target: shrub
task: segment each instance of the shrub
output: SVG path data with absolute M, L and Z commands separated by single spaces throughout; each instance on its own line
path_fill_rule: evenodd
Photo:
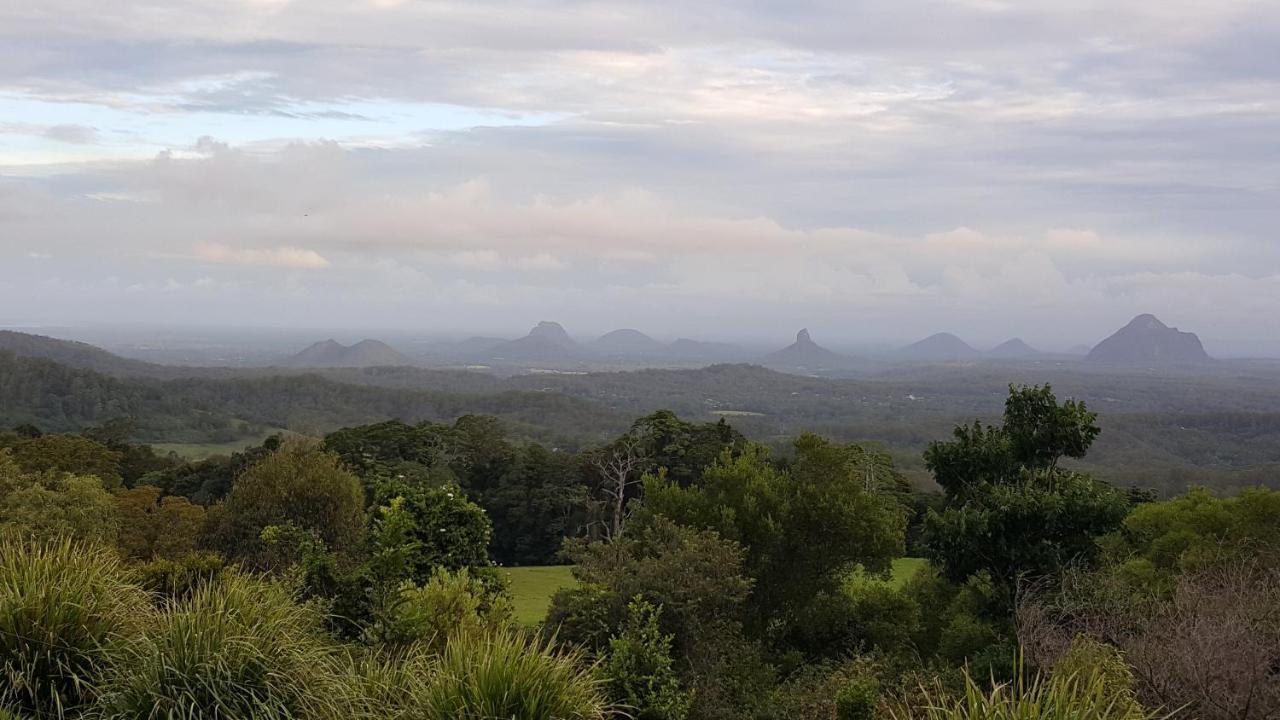
M 966 671 L 964 692 L 957 698 L 948 697 L 937 691 L 923 690 L 924 701 L 915 707 L 892 708 L 889 716 L 895 720 L 1149 720 L 1167 716 L 1145 710 L 1134 701 L 1131 694 L 1118 691 L 1110 668 L 1087 665 L 1080 670 L 1047 675 L 1037 674 L 1028 679 L 1025 673 L 1018 673 L 1018 678 L 1012 682 L 998 684 L 988 691 Z
M 405 645 L 416 643 L 432 652 L 442 652 L 450 637 L 462 633 L 476 633 L 500 628 L 510 621 L 511 605 L 502 592 L 492 594 L 480 579 L 465 569 L 455 572 L 438 568 L 425 585 L 420 588 L 409 581 L 402 586 L 394 603 L 368 630 L 369 639 L 382 645 Z
M 147 619 L 149 611 L 143 592 L 129 585 L 116 555 L 103 547 L 79 545 L 67 540 L 48 545 L 0 538 L 0 681 L 0 705 L 11 711 L 58 718 L 94 699 L 103 670 L 125 642 L 121 636 Z
M 879 685 L 873 678 L 863 677 L 850 682 L 838 691 L 835 699 L 836 713 L 836 720 L 875 720 L 875 713 L 879 698 Z
M 188 599 L 194 591 L 207 583 L 219 579 L 227 567 L 226 559 L 216 553 L 208 552 L 192 552 L 176 560 L 159 559 L 133 566 L 133 572 L 137 583 L 145 590 L 153 594 L 159 601 Z
M 689 713 L 691 698 L 682 688 L 673 667 L 672 650 L 672 636 L 661 633 L 659 625 L 661 608 L 636 597 L 628 606 L 627 618 L 620 634 L 609 640 L 609 652 L 602 669 L 611 690 L 612 697 L 623 702 L 634 711 L 636 720 L 683 720 Z
M 154 629 L 129 646 L 128 652 L 114 668 L 104 698 L 104 717 L 136 720 L 166 718 L 349 718 L 353 707 L 354 684 L 350 673 L 318 635 L 320 619 L 309 609 L 295 604 L 279 586 L 229 572 L 218 581 L 196 588 L 188 599 L 171 604 Z
M 512 628 L 488 633 L 457 635 L 452 639 L 435 667 L 435 676 L 423 695 L 420 706 L 408 716 L 428 720 L 595 720 L 604 717 L 605 705 L 593 669 L 582 664 L 582 655 L 575 651 L 559 653 L 553 650 L 553 640 L 540 640 Z

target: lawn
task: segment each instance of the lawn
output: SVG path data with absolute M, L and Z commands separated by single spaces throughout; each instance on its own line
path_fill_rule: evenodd
M 557 590 L 573 586 L 576 582 L 572 575 L 572 566 L 530 566 L 504 568 L 510 580 L 510 590 L 513 600 L 515 620 L 523 625 L 535 625 L 544 619 L 552 597 Z M 886 581 L 875 578 L 869 578 L 857 573 L 850 577 L 849 584 L 862 583 L 887 583 L 894 587 L 900 587 L 919 570 L 928 564 L 924 558 L 905 557 L 894 560 L 891 578 Z
M 260 444 L 269 436 L 276 433 L 291 434 L 287 431 L 282 429 L 274 429 L 256 437 L 249 437 L 221 443 L 170 443 L 158 442 L 150 444 L 161 454 L 173 452 L 183 459 L 195 461 L 202 460 L 214 455 L 229 455 Z
M 572 566 L 529 566 L 507 568 L 516 621 L 523 625 L 535 625 L 543 620 L 553 595 L 559 589 L 573 586 L 576 582 L 572 575 Z
M 927 566 L 928 562 L 925 558 L 903 557 L 894 560 L 890 578 L 884 581 L 874 577 L 867 577 L 859 572 L 853 574 L 847 582 L 847 586 L 853 586 L 859 583 L 883 583 L 895 588 L 899 588 L 904 584 L 921 569 Z

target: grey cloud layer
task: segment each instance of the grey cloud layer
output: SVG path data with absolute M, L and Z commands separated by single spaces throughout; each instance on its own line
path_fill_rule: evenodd
M 1135 311 L 1154 311 L 1238 352 L 1280 350 L 1257 340 L 1257 322 L 1280 331 L 1271 308 L 1280 300 L 1280 48 L 1280 7 L 1268 2 L 967 0 L 950 2 L 365 2 L 265 0 L 106 3 L 0 0 L 0 96 L 115 109 L 118 128 L 41 123 L 40 118 L 7 118 L 0 135 L 85 145 L 122 134 L 139 139 L 137 161 L 0 167 L 0 302 L 41 292 L 50 321 L 88 312 L 148 315 L 163 295 L 166 312 L 200 312 L 227 321 L 262 317 L 254 310 L 268 303 L 283 320 L 321 315 L 353 323 L 377 311 L 387 324 L 421 323 L 423 305 L 485 327 L 514 327 L 550 314 L 592 329 L 647 322 L 657 330 L 695 332 L 749 318 L 758 333 L 823 323 L 843 339 L 955 329 L 993 340 L 1010 333 L 1061 345 L 1089 338 Z M 425 121 L 420 132 L 385 131 L 419 106 L 540 115 L 536 122 L 443 131 Z M 192 117 L 272 117 L 271 132 L 228 148 Z M 289 133 L 333 119 L 368 127 L 335 142 L 289 144 Z M 155 159 L 149 117 L 189 127 L 188 142 Z

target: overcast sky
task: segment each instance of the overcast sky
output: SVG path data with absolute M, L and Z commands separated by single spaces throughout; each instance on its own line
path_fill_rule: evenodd
M 787 338 L 803 325 L 828 344 L 906 340 L 949 329 L 981 346 L 1016 335 L 1050 349 L 1098 339 L 1141 311 L 1200 334 L 1218 354 L 1280 354 L 1280 3 L 1273 0 L 680 0 L 119 0 L 0 0 L 0 324 L 133 322 L 404 328 L 510 334 L 551 318 L 580 335 L 633 326 L 662 337 Z

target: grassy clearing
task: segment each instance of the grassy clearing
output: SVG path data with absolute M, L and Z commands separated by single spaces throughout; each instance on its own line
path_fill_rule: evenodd
M 572 575 L 572 566 L 529 566 L 505 568 L 510 580 L 510 591 L 512 595 L 515 619 L 520 624 L 530 626 L 535 625 L 544 619 L 552 597 L 559 589 L 573 586 L 577 582 Z
M 928 561 L 924 558 L 905 557 L 894 559 L 890 578 L 886 580 L 866 576 L 859 571 L 850 576 L 847 582 L 847 587 L 852 587 L 864 583 L 875 583 L 886 584 L 894 588 L 900 588 L 920 570 L 928 565 Z
M 572 575 L 572 566 L 530 566 L 504 568 L 510 580 L 510 591 L 512 596 L 516 621 L 522 625 L 533 626 L 544 619 L 552 597 L 559 589 L 573 586 L 576 582 Z M 859 583 L 886 583 L 895 588 L 900 587 L 929 563 L 923 558 L 904 557 L 894 560 L 891 577 L 886 581 L 856 573 L 849 578 L 848 585 L 853 586 Z
M 202 460 L 215 455 L 229 455 L 260 444 L 270 435 L 278 433 L 291 434 L 282 429 L 274 429 L 257 437 L 243 438 L 221 443 L 149 443 L 161 454 L 172 452 L 185 459 L 195 461 Z

